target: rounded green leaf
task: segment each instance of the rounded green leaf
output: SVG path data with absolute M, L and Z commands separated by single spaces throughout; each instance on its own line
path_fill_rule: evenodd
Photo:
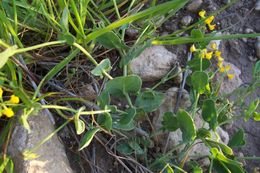
M 200 69 L 200 60 L 199 58 L 195 58 L 193 59 L 188 62 L 188 66 L 193 70 L 191 71 L 199 71 Z M 202 69 L 203 71 L 207 69 L 211 66 L 211 64 L 210 60 L 206 59 L 202 59 Z
M 126 93 L 130 94 L 134 94 L 138 93 L 141 87 L 142 83 L 142 81 L 140 77 L 136 75 L 130 75 L 128 76 L 123 76 L 115 78 L 109 81 L 108 82 L 106 87 L 106 91 L 112 95 L 118 97 L 124 97 Z
M 194 122 L 192 118 L 189 114 L 189 113 L 182 109 L 181 108 L 178 112 L 176 118 L 177 116 L 178 123 L 180 128 L 182 132 L 182 136 L 183 142 L 188 142 L 195 139 L 196 137 L 196 128 Z
M 216 112 L 215 102 L 213 100 L 209 99 L 207 101 L 206 99 L 203 103 L 202 108 L 202 117 L 204 121 L 209 122 L 215 117 L 217 116 L 217 110 Z
M 105 59 L 103 59 L 91 72 L 94 76 L 98 76 L 103 77 L 103 72 L 108 72 L 112 69 L 110 60 L 107 58 Z
M 179 127 L 178 121 L 176 117 L 172 112 L 167 112 L 165 113 L 164 114 L 162 123 L 163 125 L 163 129 L 170 131 L 176 131 Z
M 147 113 L 155 111 L 164 101 L 164 94 L 162 93 L 151 90 L 147 90 L 138 95 L 135 105 L 139 108 L 143 109 Z
M 130 123 L 132 121 L 133 121 L 134 118 L 136 113 L 136 109 L 132 108 L 127 109 L 125 112 L 127 113 L 122 114 L 120 119 L 119 122 L 121 125 L 126 125 Z
M 96 127 L 92 129 L 90 129 L 90 130 L 86 132 L 84 136 L 80 142 L 79 151 L 83 149 L 88 146 L 91 142 L 94 136 L 100 129 Z
M 207 73 L 201 71 L 197 71 L 193 73 L 191 77 L 191 82 L 193 87 L 197 92 L 201 94 L 204 93 L 206 85 L 208 84 L 208 77 Z
M 244 138 L 244 131 L 241 129 L 239 129 L 232 137 L 228 144 L 230 147 L 239 147 L 244 146 L 246 142 Z
M 112 118 L 110 114 L 109 113 L 106 113 L 98 115 L 97 121 L 100 126 L 105 129 L 109 131 L 112 129 Z

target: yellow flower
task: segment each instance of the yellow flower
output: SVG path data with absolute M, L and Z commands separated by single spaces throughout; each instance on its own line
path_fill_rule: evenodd
M 229 66 L 228 64 L 225 68 L 226 71 L 229 71 L 231 68 L 230 64 Z
M 20 100 L 18 99 L 20 98 L 14 95 L 11 95 L 10 100 L 9 101 L 14 104 L 18 104 Z
M 206 59 L 210 60 L 212 58 L 213 52 L 209 52 L 205 54 Z
M 192 53 L 196 51 L 196 48 L 194 44 L 190 47 L 190 52 Z
M 199 13 L 199 15 L 201 18 L 205 18 L 206 11 L 205 10 L 201 10 Z
M 216 42 L 212 42 L 210 45 L 210 48 L 214 50 L 217 50 L 217 46 Z
M 215 54 L 216 57 L 221 57 L 221 51 L 216 51 Z
M 211 25 L 213 24 L 208 24 L 209 30 L 211 30 L 211 31 L 215 29 L 216 25 L 217 24 Z
M 222 65 L 219 69 L 220 73 L 224 73 L 225 71 L 225 67 Z
M 228 79 L 231 80 L 236 76 L 233 74 L 227 74 Z
M 211 25 L 211 23 L 214 19 L 214 16 L 211 16 L 207 18 L 204 22 L 209 25 Z
M 217 57 L 218 61 L 219 62 L 223 62 L 225 60 L 221 57 Z
M 0 98 L 2 98 L 3 92 L 3 90 L 0 86 Z
M 225 66 L 221 66 L 219 70 L 222 74 L 223 73 L 228 71 L 232 68 L 231 67 L 230 65 L 226 65 L 228 66 L 223 67 Z
M 217 64 L 217 65 L 220 69 L 223 65 L 223 61 L 219 61 Z
M 14 112 L 13 112 L 12 108 L 3 108 L 5 109 L 1 112 L 7 117 L 10 118 L 14 116 Z

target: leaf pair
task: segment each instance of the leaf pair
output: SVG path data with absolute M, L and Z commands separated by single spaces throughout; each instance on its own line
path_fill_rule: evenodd
M 189 114 L 189 113 L 182 109 L 180 109 L 175 117 L 174 114 L 170 112 L 165 113 L 163 119 L 163 128 L 170 131 L 176 131 L 179 127 L 182 132 L 182 136 L 183 142 L 188 142 L 194 140 L 196 137 L 196 129 L 195 124 L 192 118 Z

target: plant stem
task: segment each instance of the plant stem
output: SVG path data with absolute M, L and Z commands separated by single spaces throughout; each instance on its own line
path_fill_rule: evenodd
M 58 40 L 60 41 L 56 41 L 48 42 L 40 44 L 25 48 L 21 48 L 15 51 L 16 54 L 21 53 L 22 53 L 33 50 L 48 46 L 62 44 L 66 43 L 66 41 L 64 40 Z

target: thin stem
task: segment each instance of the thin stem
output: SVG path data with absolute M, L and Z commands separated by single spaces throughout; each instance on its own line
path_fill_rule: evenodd
M 92 54 L 88 54 L 90 53 L 80 45 L 77 43 L 73 43 L 73 47 L 74 46 L 83 52 L 92 63 L 96 66 L 98 66 L 98 64 L 95 59 L 90 55 Z M 109 75 L 106 71 L 102 70 L 102 72 L 108 79 L 112 80 L 113 78 L 113 77 Z
M 40 44 L 25 48 L 22 48 L 15 51 L 16 54 L 21 53 L 22 53 L 33 50 L 48 46 L 62 44 L 66 43 L 66 41 L 64 40 L 58 40 L 60 41 L 56 41 L 48 42 Z

